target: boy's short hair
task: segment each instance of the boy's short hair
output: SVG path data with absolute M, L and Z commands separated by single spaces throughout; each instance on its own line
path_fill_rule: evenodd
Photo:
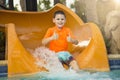
M 59 11 L 55 11 L 53 18 L 54 16 L 54 19 L 57 14 L 61 14 L 65 16 L 66 17 L 65 13 L 61 10 L 57 10 Z

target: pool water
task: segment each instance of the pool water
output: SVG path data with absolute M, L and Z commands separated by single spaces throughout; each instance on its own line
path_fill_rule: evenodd
M 77 72 L 72 71 L 58 72 L 53 72 L 55 73 L 51 72 L 40 72 L 33 75 L 22 76 L 9 78 L 9 80 L 120 80 L 120 70 L 112 70 L 114 71 L 106 72 L 95 72 L 93 73 L 85 71 L 81 71 L 76 73 Z M 8 78 L 7 77 L 4 77 L 0 78 L 0 80 L 8 80 Z
M 120 69 L 114 70 L 109 71 L 111 72 L 90 72 L 81 70 L 78 72 L 73 71 L 75 70 L 69 69 L 67 70 L 63 68 L 62 64 L 61 63 L 58 59 L 54 52 L 52 52 L 48 49 L 43 47 L 39 48 L 38 48 L 34 51 L 34 55 L 36 59 L 37 57 L 38 59 L 36 63 L 39 65 L 37 66 L 44 66 L 45 68 L 49 70 L 49 72 L 40 72 L 33 74 L 25 75 L 21 75 L 14 77 L 16 76 L 9 78 L 5 77 L 1 77 L 0 80 L 120 80 Z M 39 61 L 39 57 L 40 58 L 44 60 L 47 64 L 43 64 L 43 63 Z

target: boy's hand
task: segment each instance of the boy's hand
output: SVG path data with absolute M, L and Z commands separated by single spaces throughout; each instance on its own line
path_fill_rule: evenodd
M 58 35 L 55 31 L 52 36 L 46 39 L 46 38 L 42 40 L 42 44 L 45 45 L 51 41 L 52 40 L 57 40 L 59 36 Z
M 67 41 L 72 43 L 76 45 L 78 44 L 78 40 L 72 39 L 72 36 L 71 38 L 70 33 L 67 37 Z
M 70 42 L 72 42 L 72 39 L 70 35 L 67 36 L 67 41 Z
M 57 40 L 59 36 L 55 31 L 52 36 L 52 40 Z

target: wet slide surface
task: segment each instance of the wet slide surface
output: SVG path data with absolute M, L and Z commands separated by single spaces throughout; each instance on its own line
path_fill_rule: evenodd
M 69 50 L 73 55 L 77 61 L 79 65 L 80 68 L 84 70 L 106 71 L 109 71 L 109 67 L 106 49 L 104 41 L 101 33 L 98 27 L 98 26 L 93 23 L 85 23 L 73 12 L 69 9 L 63 5 L 59 4 L 57 4 L 51 9 L 47 11 L 41 12 L 24 12 L 6 11 L 0 11 L 0 24 L 4 25 L 5 24 L 7 31 L 6 29 L 7 42 L 7 46 L 8 64 L 8 74 L 10 75 L 28 73 L 32 73 L 45 70 L 45 69 L 37 67 L 35 63 L 34 64 L 35 60 L 34 58 L 28 50 L 28 49 L 32 49 L 33 50 L 38 47 L 41 46 L 42 46 L 41 41 L 46 32 L 48 28 L 54 26 L 53 22 L 52 24 L 53 13 L 57 10 L 62 10 L 66 13 L 67 23 L 64 25 L 71 29 L 74 35 L 76 35 L 77 39 L 81 42 L 90 40 L 89 44 L 85 47 L 84 48 L 79 45 L 69 45 Z

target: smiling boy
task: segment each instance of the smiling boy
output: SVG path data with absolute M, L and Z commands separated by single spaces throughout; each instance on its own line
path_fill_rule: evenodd
M 70 42 L 74 44 L 78 44 L 78 41 L 73 38 L 73 35 L 70 29 L 64 26 L 66 22 L 66 16 L 64 12 L 59 10 L 54 13 L 53 22 L 55 25 L 54 27 L 48 29 L 45 35 L 43 41 L 42 39 L 42 44 L 45 45 L 49 43 L 49 49 L 56 52 L 60 61 L 64 64 L 65 64 L 71 67 L 76 70 L 79 70 L 77 63 L 72 56 L 68 51 L 68 43 Z

